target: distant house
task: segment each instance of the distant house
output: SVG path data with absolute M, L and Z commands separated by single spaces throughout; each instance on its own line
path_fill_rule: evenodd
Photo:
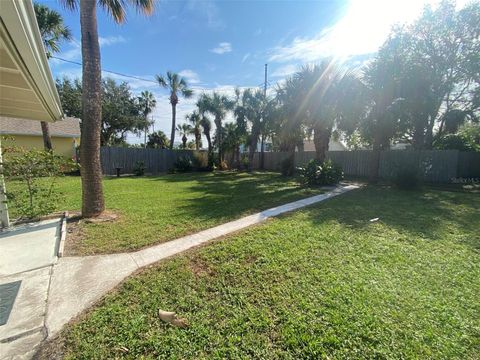
M 32 148 L 43 149 L 43 139 L 40 121 L 29 120 L 0 116 L 0 135 L 12 137 L 15 145 L 26 148 Z M 52 144 L 55 153 L 62 155 L 69 158 L 74 158 L 76 155 L 76 148 L 79 144 L 80 140 L 80 123 L 78 118 L 67 117 L 63 120 L 50 123 L 49 127 Z
M 348 150 L 346 146 L 341 142 L 336 140 L 331 139 L 329 143 L 329 147 L 328 150 L 331 151 L 346 151 Z M 315 146 L 313 141 L 311 140 L 304 140 L 304 151 L 315 151 Z M 264 148 L 267 153 L 268 152 L 272 151 L 272 143 L 267 141 L 264 145 Z M 242 144 L 241 146 L 240 144 L 240 151 L 243 152 L 248 151 L 248 147 L 247 147 Z M 261 146 L 260 141 L 257 145 L 257 152 L 261 152 Z M 296 151 L 298 151 L 298 149 L 296 146 Z
M 346 146 L 341 142 L 337 140 L 331 139 L 330 140 L 328 150 L 331 151 L 346 151 L 348 150 Z M 304 140 L 304 151 L 315 151 L 315 145 L 313 141 L 314 140 Z

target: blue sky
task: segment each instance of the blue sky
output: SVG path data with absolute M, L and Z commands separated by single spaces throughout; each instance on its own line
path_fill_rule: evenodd
M 98 9 L 98 21 L 103 69 L 154 80 L 154 74 L 163 74 L 168 70 L 182 74 L 197 94 L 214 90 L 232 94 L 234 87 L 255 87 L 263 83 L 264 64 L 268 62 L 271 87 L 293 72 L 302 64 L 316 62 L 327 56 L 337 56 L 340 60 L 351 59 L 362 59 L 376 51 L 387 36 L 390 28 L 395 23 L 409 22 L 419 15 L 424 2 L 420 0 L 354 0 L 320 1 L 234 1 L 189 0 L 157 2 L 154 14 L 148 18 L 129 10 L 126 24 L 116 25 L 102 9 Z M 159 88 L 155 83 L 104 73 L 103 75 L 129 83 L 134 94 L 148 89 L 157 97 L 157 107 L 154 112 L 155 130 L 162 130 L 169 135 L 170 121 L 170 107 L 166 91 Z M 79 14 L 65 9 L 55 0 L 38 0 L 63 14 L 66 25 L 73 31 L 74 41 L 61 45 L 62 52 L 57 56 L 74 61 L 81 61 Z M 51 68 L 55 77 L 81 77 L 81 67 L 52 59 Z M 182 101 L 178 106 L 177 122 L 182 122 L 186 114 L 194 108 L 196 98 Z M 141 142 L 140 138 L 129 134 L 128 142 Z

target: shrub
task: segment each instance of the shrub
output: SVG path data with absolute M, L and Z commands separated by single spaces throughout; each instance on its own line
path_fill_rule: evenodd
M 135 176 L 143 176 L 145 173 L 145 165 L 144 161 L 137 161 L 134 165 L 133 172 Z
M 447 134 L 435 139 L 433 146 L 435 149 L 446 150 L 472 151 L 476 152 L 480 152 L 480 124 L 473 123 L 469 124 L 465 124 L 458 129 L 457 133 L 453 134 Z
M 198 171 L 211 171 L 208 164 L 208 155 L 203 152 L 194 152 L 193 155 L 193 164 L 194 168 Z
M 228 165 L 226 161 L 224 160 L 222 160 L 219 164 L 219 170 L 228 170 Z
M 421 179 L 417 170 L 417 169 L 409 167 L 405 167 L 398 170 L 394 177 L 393 181 L 397 188 L 404 190 L 413 190 L 419 188 L 421 184 Z
M 302 181 L 304 185 L 309 187 L 317 185 L 332 185 L 336 184 L 343 179 L 343 172 L 340 166 L 336 164 L 334 164 L 331 160 L 327 160 L 320 164 L 315 160 L 312 159 L 302 167 L 297 169 L 301 177 Z
M 189 157 L 185 156 L 181 156 L 179 157 L 178 157 L 174 165 L 174 167 L 175 171 L 182 172 L 187 172 L 192 171 L 193 166 L 193 162 L 192 161 Z
M 243 169 L 248 169 L 249 165 L 249 159 L 247 154 L 243 154 L 241 155 L 240 164 L 240 168 Z
M 320 166 L 320 172 L 317 181 L 318 185 L 333 185 L 339 183 L 343 179 L 344 175 L 343 171 L 340 165 L 334 163 L 330 160 L 325 160 Z
M 215 159 L 215 155 L 213 151 L 210 151 L 208 154 L 208 168 L 211 172 L 212 171 L 216 170 Z
M 16 209 L 21 218 L 36 218 L 50 213 L 56 209 L 59 197 L 55 190 L 56 179 L 66 173 L 75 169 L 77 165 L 71 160 L 66 159 L 49 151 L 39 150 L 34 149 L 28 150 L 16 147 L 8 148 L 2 163 L 6 179 L 19 181 L 15 185 L 15 190 L 7 194 L 7 198 L 12 208 Z
M 320 168 L 315 160 L 309 160 L 311 161 L 307 162 L 305 166 L 297 169 L 299 173 L 302 180 L 302 183 L 307 186 L 313 186 L 317 184 L 317 179 L 319 175 L 320 169 Z
M 282 175 L 287 176 L 292 176 L 294 173 L 294 157 L 292 156 L 290 156 L 281 161 L 280 166 L 280 168 Z

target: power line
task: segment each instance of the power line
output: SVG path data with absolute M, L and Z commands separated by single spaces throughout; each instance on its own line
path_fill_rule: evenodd
M 149 79 L 146 79 L 135 76 L 125 74 L 109 70 L 106 70 L 102 69 L 102 72 L 110 73 L 113 74 L 128 78 L 130 78 L 143 81 L 150 82 L 157 84 L 157 82 L 153 80 Z M 52 58 L 69 63 L 77 65 L 82 66 L 82 63 L 65 59 L 59 57 L 53 56 L 50 57 Z
M 107 73 L 109 73 L 127 78 L 158 84 L 158 82 L 154 80 L 142 78 L 137 76 L 130 75 L 114 71 L 102 69 L 101 71 Z M 54 59 L 73 64 L 80 66 L 82 66 L 82 63 L 80 62 L 69 60 L 59 57 L 55 56 L 51 56 L 52 59 Z M 265 76 L 265 83 L 259 84 L 259 87 L 264 87 L 264 88 L 266 92 L 266 88 L 271 86 L 271 84 L 267 79 Z M 228 91 L 229 90 L 222 89 L 200 88 L 200 87 L 196 89 L 198 89 L 204 91 L 210 91 L 212 90 L 220 92 L 224 91 Z M 265 64 L 265 75 L 266 77 L 267 65 L 267 64 Z
M 265 68 L 264 81 L 265 81 L 264 86 L 264 97 L 266 97 L 267 89 L 268 80 L 267 78 L 268 64 L 265 64 Z

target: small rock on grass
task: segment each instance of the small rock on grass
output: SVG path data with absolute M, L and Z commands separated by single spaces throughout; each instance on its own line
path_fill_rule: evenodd
M 188 323 L 186 319 L 177 317 L 176 313 L 175 312 L 171 312 L 160 310 L 158 310 L 158 314 L 160 319 L 165 322 L 172 324 L 172 325 L 177 327 L 184 328 L 188 327 Z

